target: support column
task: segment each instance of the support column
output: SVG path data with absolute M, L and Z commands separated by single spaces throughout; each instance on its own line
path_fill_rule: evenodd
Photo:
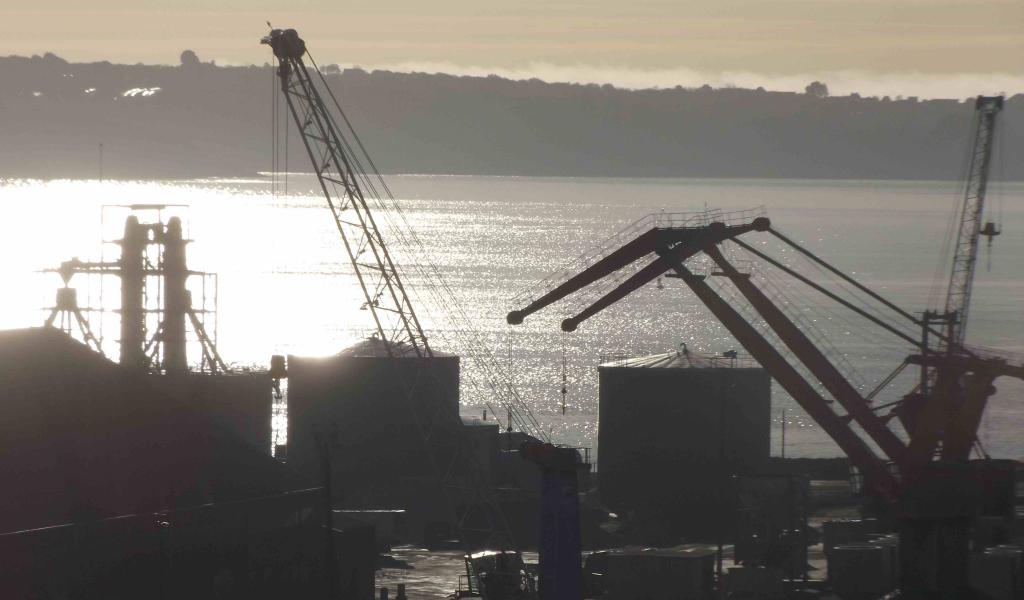
M 163 238 L 164 251 L 163 265 L 165 289 L 165 300 L 163 330 L 164 367 L 167 373 L 185 373 L 188 369 L 186 349 L 186 317 L 191 304 L 190 296 L 186 286 L 188 275 L 186 260 L 186 249 L 187 241 L 183 237 L 180 217 L 172 217 L 168 221 Z
M 144 349 L 145 343 L 145 317 L 144 302 L 145 268 L 144 259 L 147 242 L 147 228 L 139 224 L 138 217 L 130 216 L 126 219 L 123 238 L 120 242 L 121 248 L 120 270 L 121 280 L 121 310 L 120 363 L 127 367 L 144 369 L 148 366 Z

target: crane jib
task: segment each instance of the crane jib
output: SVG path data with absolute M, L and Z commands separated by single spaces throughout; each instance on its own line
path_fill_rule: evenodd
M 351 145 L 341 131 L 303 60 L 307 47 L 294 29 L 275 29 L 260 41 L 270 46 L 280 63 L 278 74 L 287 105 L 313 167 L 326 202 L 330 207 L 349 260 L 352 265 L 364 297 L 364 305 L 372 315 L 376 336 L 383 341 L 389 357 L 413 354 L 423 357 L 434 356 L 386 243 L 378 228 L 359 181 L 362 175 L 351 152 Z M 345 220 L 340 217 L 343 207 L 348 214 Z
M 1003 98 L 979 96 L 975 104 L 976 111 L 967 181 L 960 211 L 960 217 L 948 290 L 945 305 L 945 316 L 948 320 L 950 333 L 946 349 L 954 352 L 963 345 L 966 335 L 966 327 L 971 297 L 980 236 L 984 235 L 990 239 L 999 233 L 992 222 L 983 228 L 982 223 L 995 134 L 996 117 L 1003 107 Z
M 312 58 L 308 70 L 303 58 L 308 56 L 305 43 L 293 29 L 274 29 L 260 41 L 270 46 L 279 62 L 277 74 L 290 116 L 298 132 L 331 213 L 363 295 L 363 307 L 372 314 L 376 338 L 381 340 L 389 358 L 408 360 L 412 357 L 427 359 L 435 357 L 363 189 L 377 194 L 371 175 L 380 178 L 373 163 Z M 417 402 L 420 386 L 441 386 L 437 379 L 424 375 L 406 389 L 406 400 L 432 468 L 447 497 L 452 524 L 468 552 L 482 548 L 497 548 L 521 560 L 510 528 L 482 466 L 478 463 L 477 448 L 467 436 L 458 410 L 434 410 L 429 403 Z M 434 388 L 433 393 L 453 394 L 453 390 Z M 415 361 L 419 369 L 428 361 Z

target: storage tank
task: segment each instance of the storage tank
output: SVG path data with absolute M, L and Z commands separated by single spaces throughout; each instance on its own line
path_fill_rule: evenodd
M 431 358 L 421 358 L 412 353 L 396 352 L 395 356 L 389 356 L 383 343 L 375 339 L 368 339 L 331 357 L 318 358 L 288 357 L 288 463 L 317 483 L 323 481 L 321 454 L 317 447 L 317 439 L 332 438 L 331 463 L 336 506 L 359 508 L 405 508 L 410 490 L 419 489 L 422 494 L 436 482 L 437 473 L 431 463 L 432 453 L 427 451 L 416 414 L 436 416 L 457 414 L 459 407 L 459 357 L 437 353 Z M 458 442 L 438 433 L 434 428 L 432 442 L 443 456 Z
M 599 366 L 600 390 L 598 484 L 602 500 L 615 511 L 639 510 L 673 517 L 689 534 L 711 524 L 729 496 L 729 477 L 762 471 L 770 452 L 770 376 L 749 359 L 697 354 L 683 351 L 605 362 Z

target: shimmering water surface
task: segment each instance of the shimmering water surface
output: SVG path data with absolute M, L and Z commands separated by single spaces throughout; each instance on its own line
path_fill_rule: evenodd
M 520 178 L 393 176 L 387 180 L 428 251 L 486 345 L 506 369 L 553 440 L 594 448 L 597 429 L 597 365 L 602 356 L 673 352 L 683 342 L 693 351 L 720 352 L 738 347 L 728 334 L 676 279 L 650 285 L 566 335 L 560 332 L 558 322 L 581 307 L 572 301 L 559 303 L 511 331 L 503 320 L 514 298 L 635 220 L 651 212 L 762 208 L 780 230 L 911 311 L 920 311 L 936 290 L 933 285 L 952 207 L 960 196 L 955 182 L 913 182 Z M 330 215 L 309 176 L 291 175 L 288 195 L 272 193 L 269 179 L 148 182 L 50 181 L 5 181 L 0 184 L 1 328 L 40 325 L 61 281 L 55 274 L 38 272 L 71 257 L 101 259 L 99 240 L 117 238 L 126 211 L 102 206 L 141 203 L 182 204 L 164 212 L 184 216 L 192 240 L 189 258 L 191 267 L 219 273 L 218 347 L 228 363 L 266 366 L 271 354 L 325 355 L 353 343 L 369 331 L 368 312 L 360 310 L 361 296 Z M 989 256 L 982 250 L 968 336 L 976 344 L 1024 354 L 1024 185 L 995 183 L 989 200 L 1004 229 Z M 731 254 L 740 267 L 771 275 L 773 293 L 793 315 L 821 330 L 865 393 L 900 363 L 907 349 L 896 339 L 811 292 L 790 284 L 740 253 Z M 1024 457 L 1024 385 L 1002 379 L 982 428 L 982 440 L 994 455 Z M 787 421 L 786 455 L 835 456 L 839 451 L 776 386 L 774 393 L 773 451 L 779 453 L 783 410 Z M 448 336 L 435 328 L 451 327 L 411 269 L 406 269 L 429 334 L 441 351 Z M 748 238 L 810 275 L 821 276 L 764 235 Z M 81 304 L 99 305 L 100 282 L 76 278 Z M 480 415 L 484 393 L 464 385 L 463 412 Z M 107 353 L 116 357 L 116 315 L 103 317 Z M 117 309 L 116 280 L 103 285 L 103 305 Z M 563 347 L 568 381 L 566 415 L 560 413 Z M 911 381 L 904 379 L 878 402 L 894 399 Z M 411 255 L 397 242 L 392 249 L 399 266 Z M 107 247 L 105 258 L 117 257 L 117 248 Z

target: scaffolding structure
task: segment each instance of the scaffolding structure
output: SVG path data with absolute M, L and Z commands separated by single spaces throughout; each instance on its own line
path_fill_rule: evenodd
M 180 216 L 163 219 L 163 212 L 172 206 L 163 204 L 137 204 L 117 207 L 131 211 L 125 220 L 122 237 L 107 243 L 121 248 L 116 260 L 83 261 L 77 258 L 65 261 L 57 268 L 46 270 L 59 274 L 63 282 L 44 325 L 61 329 L 100 353 L 105 353 L 103 315 L 112 312 L 119 314 L 119 362 L 129 368 L 149 373 L 180 374 L 191 371 L 188 355 L 189 344 L 199 344 L 200 355 L 195 371 L 212 373 L 229 371 L 217 350 L 216 337 L 217 274 L 189 269 L 187 263 L 187 246 L 191 241 L 185 236 Z M 96 308 L 79 306 L 77 289 L 70 286 L 75 275 L 100 278 L 100 306 Z M 110 276 L 119 280 L 120 302 L 116 310 L 105 306 L 103 300 L 106 281 Z M 198 280 L 194 287 L 200 294 L 198 306 L 193 305 L 192 280 Z M 89 315 L 99 315 L 101 323 L 97 326 L 90 322 Z

